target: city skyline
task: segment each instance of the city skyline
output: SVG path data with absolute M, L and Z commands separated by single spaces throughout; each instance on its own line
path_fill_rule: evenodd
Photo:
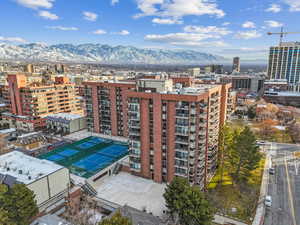
M 296 23 L 300 9 L 300 3 L 292 0 L 270 1 L 261 2 L 257 0 L 253 0 L 245 2 L 235 2 L 213 1 L 193 0 L 188 3 L 182 0 L 165 1 L 161 0 L 138 0 L 126 1 L 106 0 L 100 1 L 92 0 L 87 3 L 76 1 L 71 4 L 67 1 L 51 0 L 6 0 L 1 3 L 2 11 L 0 24 L 3 29 L 0 35 L 0 42 L 15 44 L 42 42 L 47 44 L 68 43 L 76 44 L 87 43 L 97 43 L 113 45 L 130 45 L 142 48 L 191 49 L 221 55 L 227 57 L 238 55 L 245 59 L 267 59 L 268 47 L 278 43 L 278 36 L 266 36 L 267 31 L 277 32 L 282 25 L 289 31 L 297 31 Z M 297 40 L 296 34 L 284 40 Z

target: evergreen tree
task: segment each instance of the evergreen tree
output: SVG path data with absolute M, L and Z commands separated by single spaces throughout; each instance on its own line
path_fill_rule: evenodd
M 102 220 L 99 224 L 100 225 L 132 225 L 132 223 L 129 218 L 125 217 L 123 217 L 119 211 L 117 212 L 110 218 Z
M 179 220 L 181 225 L 211 225 L 214 217 L 214 210 L 198 187 L 190 187 L 188 188 L 187 188 L 183 196 L 182 203 L 182 207 L 179 212 Z
M 238 182 L 241 178 L 246 179 L 249 177 L 251 171 L 257 168 L 260 160 L 261 159 L 261 155 L 259 151 L 259 147 L 256 144 L 256 138 L 255 136 L 248 126 L 246 126 L 241 133 L 235 132 L 234 135 L 233 142 L 233 146 L 230 152 L 230 163 L 234 170 L 233 177 Z
M 174 220 L 176 215 L 182 206 L 182 202 L 181 200 L 182 196 L 181 196 L 185 191 L 185 190 L 189 185 L 187 180 L 179 177 L 175 177 L 172 182 L 168 185 L 163 196 L 164 196 L 166 204 L 167 209 L 168 207 L 168 212 Z
M 0 224 L 3 225 L 14 225 L 16 224 L 12 221 L 11 220 L 9 216 L 9 212 L 2 208 L 0 208 Z
M 212 224 L 214 210 L 198 187 L 191 187 L 186 179 L 177 177 L 175 177 L 173 181 L 167 186 L 164 196 L 168 210 L 168 211 L 175 223 L 178 221 L 180 225 L 208 225 Z
M 30 224 L 30 219 L 38 213 L 38 209 L 36 204 L 34 192 L 30 190 L 23 184 L 17 184 L 12 187 L 11 192 L 11 199 L 14 204 L 12 208 L 13 209 L 15 213 L 14 218 L 18 225 L 25 225 Z
M 30 223 L 31 218 L 37 214 L 38 213 L 38 209 L 36 203 L 34 199 L 34 193 L 30 190 L 23 184 L 16 184 L 10 189 L 9 189 L 4 185 L 0 185 L 0 204 L 7 213 L 8 211 L 8 216 L 11 221 L 15 224 L 20 225 L 29 225 Z

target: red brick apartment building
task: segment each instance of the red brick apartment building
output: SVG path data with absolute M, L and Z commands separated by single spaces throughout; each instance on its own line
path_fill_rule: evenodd
M 7 79 L 8 84 L 5 88 L 4 93 L 5 102 L 8 108 L 9 113 L 7 113 L 3 116 L 12 123 L 17 124 L 18 122 L 22 123 L 32 123 L 32 127 L 40 127 L 43 123 L 40 119 L 52 113 L 70 112 L 79 114 L 83 114 L 83 111 L 81 103 L 78 97 L 78 90 L 75 86 L 75 84 L 70 83 L 66 77 L 56 77 L 54 81 L 30 81 L 30 74 L 8 74 Z
M 115 82 L 111 83 L 99 82 L 91 82 L 85 83 L 85 98 L 87 105 L 87 115 L 90 128 L 96 132 L 128 137 L 130 145 L 130 168 L 132 173 L 158 182 L 171 182 L 175 175 L 188 178 L 191 184 L 199 185 L 202 189 L 215 172 L 218 158 L 218 141 L 219 129 L 225 121 L 227 113 L 231 111 L 230 84 L 219 85 L 197 84 L 189 78 L 177 78 L 175 79 L 140 79 L 133 82 Z

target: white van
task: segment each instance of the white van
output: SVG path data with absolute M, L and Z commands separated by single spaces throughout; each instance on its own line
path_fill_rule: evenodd
M 272 205 L 272 197 L 268 195 L 267 195 L 265 199 L 265 204 L 267 207 L 271 207 Z

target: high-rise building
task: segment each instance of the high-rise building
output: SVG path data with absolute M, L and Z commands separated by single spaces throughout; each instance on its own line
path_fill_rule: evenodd
M 200 84 L 190 81 L 191 86 L 183 87 L 182 83 L 174 83 L 177 79 L 141 79 L 134 82 L 118 82 L 108 83 L 91 82 L 85 83 L 85 97 L 87 104 L 87 114 L 90 125 L 96 132 L 127 136 L 130 144 L 130 170 L 133 174 L 159 182 L 171 182 L 175 175 L 189 179 L 190 183 L 203 188 L 215 172 L 218 158 L 218 144 L 219 130 L 225 121 L 231 105 L 230 92 L 231 84 L 216 85 Z
M 276 80 L 287 80 L 288 83 L 291 89 L 296 89 L 297 86 L 300 86 L 300 42 L 285 42 L 287 43 L 282 43 L 278 46 L 274 46 L 270 48 L 269 59 L 268 71 L 268 75 L 269 79 Z
M 200 76 L 201 72 L 201 68 L 197 67 L 199 68 L 189 68 L 188 71 L 189 75 L 193 77 L 197 77 Z
M 222 74 L 224 73 L 224 69 L 223 65 L 207 65 L 209 66 L 205 66 L 204 69 L 205 73 L 211 73 Z
M 234 57 L 233 59 L 233 63 L 232 72 L 238 72 L 239 74 L 240 70 L 240 58 L 238 57 Z
M 25 72 L 32 73 L 34 72 L 34 68 L 33 64 L 27 64 L 25 68 Z
M 111 135 L 116 136 L 128 136 L 127 121 L 127 101 L 125 92 L 129 89 L 135 88 L 135 82 L 116 82 L 110 83 L 102 81 L 103 82 L 83 82 L 84 88 L 84 92 L 86 107 L 87 126 L 89 130 L 99 133 Z
M 78 90 L 76 89 L 74 84 L 70 83 L 66 77 L 56 77 L 54 82 L 49 81 L 48 83 L 38 82 L 29 82 L 30 79 L 24 74 L 9 74 L 7 77 L 8 86 L 6 86 L 5 95 L 5 99 L 10 113 L 14 115 L 25 116 L 29 116 L 35 118 L 44 117 L 50 114 L 65 112 L 71 112 L 77 114 L 82 114 L 83 110 L 78 97 Z

